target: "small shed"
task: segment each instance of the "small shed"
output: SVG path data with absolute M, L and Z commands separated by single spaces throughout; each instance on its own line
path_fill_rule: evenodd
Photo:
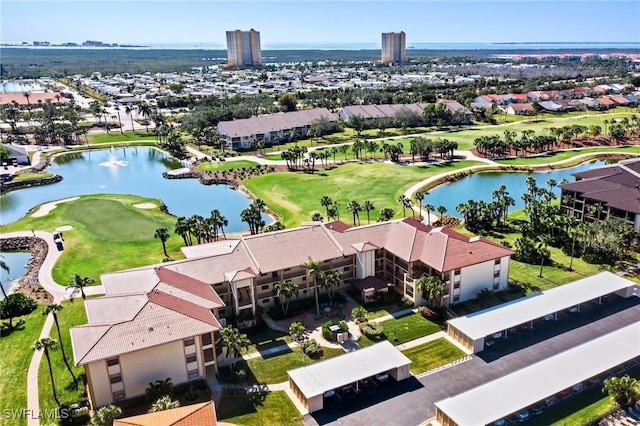
M 382 373 L 387 373 L 397 381 L 405 379 L 410 376 L 409 368 L 411 361 L 388 341 L 384 341 L 374 345 L 308 366 L 288 371 L 290 388 L 310 413 L 323 409 L 325 392 L 343 387 Z

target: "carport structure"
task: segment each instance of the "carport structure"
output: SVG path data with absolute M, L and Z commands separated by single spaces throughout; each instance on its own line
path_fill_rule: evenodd
M 290 388 L 309 412 L 319 411 L 323 408 L 325 392 L 347 386 L 369 377 L 388 372 L 390 376 L 399 381 L 410 376 L 409 366 L 412 362 L 388 341 L 383 341 L 369 347 L 307 366 L 288 371 Z
M 473 426 L 486 425 L 520 411 L 580 382 L 595 377 L 617 366 L 640 356 L 640 321 L 573 348 L 508 375 L 449 398 L 436 402 L 436 417 L 442 426 Z
M 506 332 L 511 328 L 528 323 L 532 327 L 534 320 L 563 310 L 575 306 L 579 308 L 580 304 L 593 300 L 599 300 L 604 296 L 614 293 L 626 298 L 632 296 L 635 283 L 609 272 L 602 272 L 595 275 L 555 288 L 469 315 L 449 320 L 447 334 L 474 353 L 483 351 L 485 343 L 485 338 L 499 332 Z

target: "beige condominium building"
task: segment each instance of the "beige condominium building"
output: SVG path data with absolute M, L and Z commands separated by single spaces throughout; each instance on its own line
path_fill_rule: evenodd
M 404 31 L 397 33 L 396 32 L 382 33 L 381 63 L 385 64 L 390 63 L 394 63 L 405 62 L 406 58 L 406 35 Z
M 253 29 L 247 31 L 235 30 L 226 32 L 227 48 L 228 60 L 227 65 L 231 66 L 254 65 L 258 65 L 262 63 L 260 42 L 260 32 Z

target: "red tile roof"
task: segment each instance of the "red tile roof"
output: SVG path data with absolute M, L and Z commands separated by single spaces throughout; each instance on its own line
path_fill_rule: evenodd
M 160 266 L 155 268 L 155 272 L 160 281 L 171 286 L 178 288 L 184 291 L 198 296 L 215 303 L 220 307 L 226 306 L 222 300 L 212 287 L 201 281 L 169 269 L 165 267 Z
M 180 407 L 172 409 L 114 420 L 113 426 L 217 426 L 215 407 L 213 401 L 206 402 Z

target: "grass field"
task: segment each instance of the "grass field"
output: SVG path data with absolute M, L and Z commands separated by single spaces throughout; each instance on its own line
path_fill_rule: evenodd
M 346 209 L 347 203 L 352 200 L 360 202 L 370 200 L 376 208 L 370 214 L 372 223 L 378 220 L 380 208 L 390 208 L 394 210 L 396 218 L 402 217 L 402 209 L 397 199 L 411 184 L 441 173 L 453 171 L 481 163 L 474 161 L 463 161 L 438 165 L 412 167 L 371 162 L 348 163 L 335 168 L 320 171 L 313 174 L 284 172 L 267 174 L 247 180 L 243 184 L 257 197 L 265 201 L 270 208 L 283 218 L 284 225 L 289 228 L 297 226 L 303 221 L 309 221 L 314 211 L 326 216 L 325 210 L 320 204 L 320 199 L 326 195 L 339 202 L 339 216 L 347 223 L 353 223 L 351 214 Z M 366 212 L 360 212 L 360 223 L 367 223 Z
M 279 346 L 285 345 L 291 342 L 291 340 L 288 334 L 266 328 L 265 330 L 259 333 L 247 336 L 251 342 L 251 344 L 246 353 L 251 353 Z
M 323 347 L 323 355 L 321 359 L 315 360 L 311 359 L 298 348 L 291 349 L 287 351 L 277 353 L 271 356 L 265 358 L 261 357 L 253 358 L 246 361 L 242 361 L 238 363 L 238 368 L 244 367 L 245 363 L 248 368 L 255 379 L 256 383 L 264 383 L 269 384 L 280 383 L 288 380 L 287 371 L 293 369 L 344 354 L 343 348 L 329 348 Z
M 444 338 L 442 338 L 402 351 L 412 362 L 410 369 L 413 374 L 418 374 L 446 364 L 460 358 L 464 357 L 466 354 Z
M 53 174 L 49 173 L 21 173 L 14 176 L 13 182 L 27 181 L 28 180 L 39 179 L 48 178 L 53 176 Z
M 183 256 L 178 252 L 183 243 L 182 239 L 174 233 L 175 219 L 155 209 L 137 209 L 132 204 L 147 202 L 154 202 L 159 205 L 158 201 L 130 195 L 91 195 L 82 197 L 75 202 L 63 203 L 46 216 L 35 218 L 29 216 L 11 224 L 0 227 L 1 232 L 31 229 L 52 231 L 57 227 L 63 225 L 71 225 L 73 229 L 64 233 L 65 250 L 53 269 L 52 274 L 55 281 L 62 285 L 68 283 L 75 273 L 84 276 L 89 276 L 98 282 L 100 274 L 161 262 L 164 257 L 160 240 L 154 238 L 155 230 L 162 227 L 167 228 L 171 236 L 167 242 L 167 250 L 175 259 Z
M 114 143 L 146 141 L 153 141 L 157 140 L 157 137 L 140 131 L 136 132 L 126 131 L 122 134 L 118 131 L 112 131 L 111 134 L 103 133 L 93 133 L 86 135 L 89 141 L 89 145 L 93 146 L 94 145 Z
M 58 317 L 65 353 L 72 369 L 76 377 L 84 372 L 84 368 L 73 366 L 73 355 L 69 328 L 87 323 L 87 319 L 83 301 L 80 297 L 72 301 L 62 301 L 63 309 L 58 312 Z M 74 385 L 73 380 L 63 361 L 60 346 L 56 351 L 50 352 L 53 372 L 57 393 L 61 403 L 76 403 L 85 391 L 83 385 Z M 38 371 L 38 380 L 40 409 L 54 409 L 58 406 L 52 396 L 52 390 L 47 362 L 44 355 Z M 49 337 L 59 342 L 56 328 L 54 323 L 51 330 Z
M 394 345 L 398 345 L 441 331 L 441 327 L 417 314 L 411 314 L 397 319 L 390 319 L 377 323 L 383 327 L 384 334 L 389 341 Z M 363 335 L 357 342 L 362 347 L 370 346 L 375 343 Z
M 496 160 L 497 163 L 508 165 L 527 165 L 546 164 L 566 160 L 579 155 L 588 154 L 596 154 L 606 152 L 614 152 L 624 154 L 635 154 L 640 155 L 640 146 L 630 146 L 626 147 L 610 147 L 588 148 L 565 151 L 563 151 L 551 154 L 527 158 L 518 158 L 510 160 Z
M 216 412 L 218 421 L 245 426 L 289 426 L 300 425 L 301 423 L 298 419 L 300 416 L 298 411 L 284 391 L 268 392 L 262 396 L 237 396 L 227 395 L 223 396 L 219 403 L 216 403 Z
M 209 162 L 204 162 L 198 165 L 198 169 L 205 172 L 210 171 L 220 171 L 241 168 L 245 167 L 245 168 L 257 166 L 259 164 L 253 161 L 245 160 L 237 160 L 239 161 Z
M 3 409 L 11 409 L 18 410 L 27 408 L 27 372 L 33 353 L 31 346 L 38 339 L 46 318 L 42 313 L 43 305 L 38 305 L 37 309 L 30 314 L 13 320 L 14 326 L 21 320 L 25 320 L 23 325 L 7 336 L 3 335 L 0 340 L 0 385 L 1 405 Z M 26 419 L 22 420 L 8 419 L 0 415 L 0 425 L 13 426 L 26 425 Z

